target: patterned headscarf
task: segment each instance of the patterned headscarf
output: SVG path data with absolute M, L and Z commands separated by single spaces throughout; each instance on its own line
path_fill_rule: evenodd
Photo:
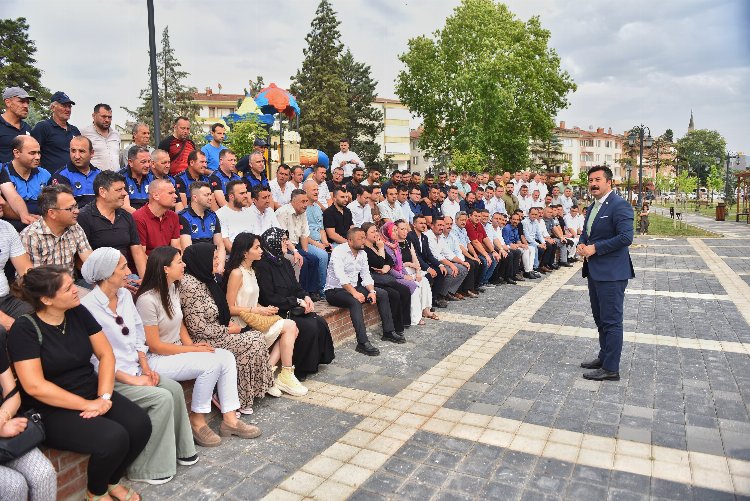
M 274 258 L 277 260 L 282 259 L 284 255 L 283 244 L 283 239 L 288 237 L 288 233 L 286 230 L 276 227 L 269 227 L 261 236 L 261 246 L 266 256 Z
M 393 234 L 396 230 L 396 226 L 393 222 L 388 221 L 381 227 L 380 231 L 385 245 L 385 249 L 391 256 L 394 262 L 393 269 L 399 272 L 402 272 L 403 266 L 403 261 L 400 248 Z

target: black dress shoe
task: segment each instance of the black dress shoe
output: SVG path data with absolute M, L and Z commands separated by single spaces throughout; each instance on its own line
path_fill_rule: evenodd
M 532 280 L 538 278 L 531 272 L 524 272 L 523 275 L 526 279 Z
M 620 377 L 619 372 L 614 372 L 601 368 L 583 374 L 583 378 L 590 380 L 601 381 L 606 380 L 619 381 Z
M 559 262 L 559 266 L 564 267 L 573 267 L 573 265 L 566 262 L 565 263 L 561 262 L 560 264 Z
M 448 303 L 446 300 L 442 299 L 437 299 L 433 300 L 433 306 L 437 307 L 438 308 L 446 308 L 448 307 Z
M 512 285 L 516 285 L 517 283 L 516 281 L 512 279 L 507 278 L 503 281 L 507 284 Z
M 388 332 L 383 334 L 381 339 L 385 341 L 389 341 L 397 344 L 401 344 L 405 343 L 405 339 L 401 336 L 394 332 Z
M 404 336 L 404 331 L 400 331 L 402 332 L 395 332 L 394 335 L 398 338 L 402 339 L 405 343 L 406 342 L 405 335 Z
M 459 301 L 459 299 L 455 296 L 452 294 L 449 293 L 443 298 L 447 301 Z
M 550 268 L 553 270 L 557 270 L 561 267 L 558 264 L 554 263 L 550 265 Z
M 355 349 L 356 352 L 362 353 L 369 356 L 378 356 L 381 352 L 371 344 L 368 340 L 366 343 L 358 343 Z
M 523 275 L 519 273 L 512 278 L 518 282 L 526 281 Z
M 535 271 L 533 274 L 534 274 L 534 278 L 537 279 L 542 278 L 542 275 L 538 272 Z
M 597 358 L 590 361 L 580 363 L 580 367 L 586 369 L 598 369 L 602 367 L 602 361 L 598 358 Z
M 484 287 L 480 286 L 476 288 L 475 291 L 479 293 L 485 293 L 486 291 L 486 289 Z
M 309 293 L 309 296 L 312 302 L 317 302 L 321 300 L 321 298 L 320 294 L 316 293 L 312 292 L 314 293 Z

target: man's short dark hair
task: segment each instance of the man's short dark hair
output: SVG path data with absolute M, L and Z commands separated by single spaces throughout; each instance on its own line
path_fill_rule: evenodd
M 49 210 L 57 207 L 58 194 L 65 193 L 72 195 L 72 190 L 67 184 L 54 184 L 44 187 L 38 198 L 38 205 L 41 216 L 46 216 Z
M 205 153 L 199 150 L 194 150 L 189 153 L 188 158 L 188 163 L 194 162 L 198 160 L 198 155 L 204 156 L 205 158 Z
M 99 195 L 99 189 L 103 188 L 107 191 L 114 183 L 119 182 L 125 183 L 125 177 L 117 172 L 104 170 L 102 171 L 94 178 L 93 187 L 94 194 L 97 196 Z
M 71 142 L 75 140 L 86 141 L 87 145 L 88 145 L 89 151 L 93 151 L 93 144 L 91 140 L 87 137 L 83 135 L 77 135 L 79 136 L 75 136 L 70 140 Z
M 228 196 L 233 193 L 234 187 L 240 185 L 245 185 L 245 182 L 242 180 L 237 180 L 237 179 L 231 181 L 227 183 L 226 188 L 226 195 Z
M 295 200 L 293 199 L 297 196 L 307 196 L 305 190 L 301 189 L 295 189 L 291 191 L 291 196 L 290 200 Z
M 510 181 L 508 181 L 505 186 L 507 187 L 509 185 L 514 185 L 514 183 Z M 525 186 L 527 185 L 524 185 L 521 187 Z
M 319 169 L 325 169 L 326 171 L 328 170 L 326 166 L 322 165 L 315 165 L 317 166 L 313 167 L 313 172 L 318 170 Z
M 579 209 L 579 208 L 578 204 L 573 204 L 570 208 L 570 210 L 575 209 Z
M 613 172 L 608 166 L 604 165 L 599 165 L 590 168 L 587 173 L 587 177 L 594 173 L 599 171 L 603 172 L 606 180 L 611 181 L 613 178 Z
M 145 152 L 150 154 L 150 152 L 148 148 L 143 146 L 133 145 L 128 149 L 127 158 L 128 161 L 133 160 L 137 157 L 138 153 Z
M 257 200 L 262 192 L 270 192 L 270 188 L 266 186 L 260 184 L 255 186 L 251 189 L 251 196 L 253 200 Z
M 364 169 L 362 167 L 356 166 L 352 171 L 352 173 L 360 172 L 364 173 Z
M 352 226 L 347 232 L 347 239 L 349 240 L 353 238 L 356 234 L 360 232 L 364 232 L 364 230 L 360 227 Z
M 429 179 L 433 179 L 435 178 L 434 174 L 430 173 L 427 173 L 425 176 L 425 180 Z
M 215 132 L 218 127 L 226 129 L 226 127 L 224 124 L 220 123 L 216 122 L 218 123 L 214 123 L 211 127 L 211 132 Z
M 473 215 L 475 213 L 480 213 L 480 215 L 482 211 L 483 210 L 476 208 L 469 210 L 469 216 Z
M 291 175 L 295 175 L 293 174 L 298 170 L 303 170 L 303 167 L 299 165 L 294 165 L 296 166 L 291 167 L 290 172 Z M 319 166 L 317 167 L 321 167 L 323 166 Z M 323 168 L 325 168 L 324 166 Z
M 409 192 L 409 186 L 405 184 L 401 183 L 403 184 L 399 184 L 397 188 L 398 192 Z
M 201 181 L 196 181 L 190 184 L 189 191 L 191 194 L 191 199 L 193 193 L 203 188 L 207 188 L 211 189 L 209 183 Z
M 361 186 L 353 186 L 349 191 L 352 195 L 353 197 L 357 198 L 365 192 L 364 188 L 366 187 L 359 185 Z
M 173 122 L 173 126 L 177 124 L 180 120 L 188 121 L 189 123 L 190 119 L 188 117 L 184 116 L 177 116 Z
M 108 104 L 100 103 L 94 106 L 94 113 L 98 113 L 102 108 L 110 112 L 112 111 L 112 109 Z
M 346 143 L 350 143 L 350 140 L 347 138 L 341 138 L 339 142 L 341 143 L 346 142 Z
M 226 149 L 222 149 L 219 154 L 219 158 L 220 160 L 224 158 L 226 155 L 231 154 L 236 156 L 236 153 L 232 150 L 228 148 L 224 148 Z
M 334 197 L 340 192 L 348 193 L 348 191 L 346 187 L 342 186 L 337 186 L 333 188 L 332 194 Z
M 425 219 L 426 222 L 426 217 L 422 214 L 418 214 L 414 216 L 413 221 L 414 222 L 415 222 L 419 219 Z
M 283 163 L 278 166 L 277 171 L 282 169 L 291 171 L 290 165 Z

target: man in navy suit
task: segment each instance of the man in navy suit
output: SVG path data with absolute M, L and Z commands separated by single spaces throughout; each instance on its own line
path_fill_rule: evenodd
M 588 380 L 619 380 L 619 365 L 623 342 L 623 323 L 624 295 L 628 280 L 635 276 L 628 248 L 632 244 L 634 233 L 633 210 L 628 202 L 612 192 L 612 172 L 607 166 L 595 166 L 588 170 L 589 189 L 596 202 L 589 207 L 577 249 L 577 253 L 584 258 L 583 277 L 588 279 L 589 294 L 592 312 L 599 334 L 600 351 L 596 359 L 581 364 L 582 368 L 595 369 L 582 375 Z

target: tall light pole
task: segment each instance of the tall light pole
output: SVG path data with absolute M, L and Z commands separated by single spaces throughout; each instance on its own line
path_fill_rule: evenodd
M 151 84 L 152 111 L 154 123 L 154 129 L 155 145 L 159 145 L 161 140 L 160 135 L 160 127 L 159 104 L 156 59 L 155 29 L 154 20 L 154 7 L 153 0 L 147 0 L 147 13 L 149 37 L 149 45 Z
M 628 204 L 632 204 L 631 183 L 631 179 L 632 165 L 628 163 L 626 168 L 628 177 L 627 178 L 627 188 Z
M 730 164 L 731 160 L 735 159 L 739 161 L 739 155 L 736 153 L 731 153 L 730 151 L 726 151 L 726 168 L 725 191 L 725 195 L 724 200 L 725 204 L 728 204 L 730 199 Z
M 650 129 L 642 124 L 632 129 L 628 137 L 628 142 L 631 147 L 636 144 L 637 139 L 639 143 L 639 188 L 637 206 L 640 210 L 642 208 L 643 200 L 643 154 L 644 146 L 650 148 L 653 144 L 653 139 L 650 133 Z

